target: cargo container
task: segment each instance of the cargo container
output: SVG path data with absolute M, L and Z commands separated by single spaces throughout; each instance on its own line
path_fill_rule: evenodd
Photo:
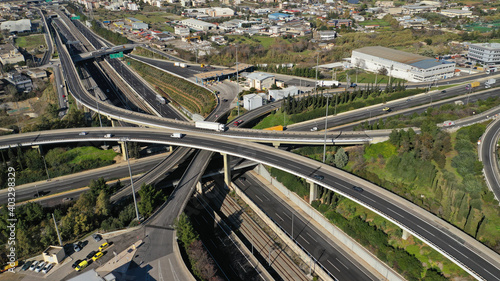
M 198 128 L 211 130 L 218 131 L 225 131 L 225 124 L 218 123 L 216 122 L 202 121 L 198 121 L 196 122 L 195 123 L 195 127 Z

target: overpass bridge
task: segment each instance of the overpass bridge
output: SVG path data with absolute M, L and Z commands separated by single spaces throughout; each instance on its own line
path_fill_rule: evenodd
M 124 44 L 126 45 L 121 45 L 112 47 L 110 48 L 106 47 L 102 47 L 101 49 L 90 52 L 83 53 L 72 56 L 72 60 L 75 62 L 79 62 L 87 60 L 94 59 L 99 57 L 103 57 L 108 55 L 122 53 L 128 53 L 132 51 L 135 47 L 143 47 L 143 45 L 141 44 Z

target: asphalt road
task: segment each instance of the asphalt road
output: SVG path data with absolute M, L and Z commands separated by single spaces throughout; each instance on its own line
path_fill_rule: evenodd
M 226 153 L 275 167 L 308 179 L 316 183 L 364 205 L 399 225 L 409 229 L 421 239 L 442 252 L 447 253 L 453 257 L 452 261 L 456 261 L 477 274 L 487 280 L 500 280 L 500 265 L 498 255 L 491 253 L 495 260 L 484 255 L 483 251 L 491 252 L 478 242 L 415 205 L 365 181 L 351 176 L 343 172 L 310 159 L 287 152 L 261 145 L 235 141 L 227 139 L 214 138 L 204 134 L 197 136 L 193 133 L 185 136 L 181 139 L 173 139 L 163 130 L 159 130 L 135 128 L 115 128 L 110 130 L 114 135 L 113 140 L 122 137 L 129 137 L 130 141 L 147 142 L 151 141 L 184 146 Z M 79 136 L 75 133 L 68 134 L 68 130 L 54 130 L 47 132 L 28 133 L 20 135 L 0 137 L 0 147 L 14 146 L 20 143 L 32 143 L 36 141 L 44 142 L 79 141 L 93 136 L 103 135 L 105 131 L 98 129 L 92 129 L 88 136 Z M 177 215 L 172 212 L 178 211 L 181 204 L 180 199 L 187 200 L 188 190 L 178 186 L 169 200 L 175 199 L 175 204 L 166 204 L 171 214 L 163 214 L 152 224 L 161 227 L 167 227 Z M 316 174 L 323 175 L 325 180 L 319 181 L 312 177 Z M 354 184 L 363 188 L 364 192 L 359 192 L 353 189 Z
M 276 196 L 266 186 L 256 179 L 249 173 L 245 173 L 242 177 L 239 177 L 233 182 L 276 223 L 280 225 L 288 234 L 293 235 L 293 239 L 310 253 L 311 253 L 317 261 L 340 281 L 361 280 L 378 280 L 355 260 L 351 260 L 344 250 L 322 234 L 319 230 L 286 203 Z
M 500 180 L 498 172 L 498 160 L 497 153 L 498 145 L 497 145 L 500 132 L 500 119 L 498 119 L 489 125 L 485 133 L 482 137 L 479 151 L 480 153 L 480 160 L 482 161 L 484 174 L 489 187 L 494 194 L 498 201 L 500 198 L 500 188 L 499 184 Z

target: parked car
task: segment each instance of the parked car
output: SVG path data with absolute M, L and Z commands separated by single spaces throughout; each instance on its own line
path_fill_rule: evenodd
M 73 246 L 75 252 L 79 252 L 81 249 L 81 245 L 80 247 L 79 243 L 75 243 Z
M 33 262 L 34 261 L 29 261 L 25 262 L 21 269 L 21 271 L 26 271 L 28 268 L 29 270 L 29 268 Z
M 96 251 L 91 251 L 86 257 L 86 259 L 91 259 L 96 253 Z
M 36 272 L 40 272 L 45 266 L 46 264 L 43 260 L 42 262 L 38 264 L 34 271 Z
M 96 253 L 92 258 L 93 261 L 95 261 L 101 258 L 104 254 L 104 253 L 100 251 Z
M 99 248 L 99 251 L 102 251 L 106 249 L 110 246 L 110 244 L 106 242 L 107 243 L 103 243 Z
M 72 264 L 72 268 L 76 268 L 83 260 L 77 259 L 79 260 L 77 260 Z
M 41 261 L 34 261 L 29 268 L 30 271 L 33 271 L 35 268 L 36 270 L 36 268 L 40 262 Z
M 76 271 L 79 271 L 87 267 L 88 266 L 88 262 L 85 260 L 86 261 L 81 261 L 75 268 Z
M 92 237 L 96 242 L 98 242 L 103 238 L 98 234 L 93 234 Z
M 42 272 L 46 274 L 47 273 L 52 269 L 53 265 L 54 264 L 50 263 L 48 264 L 43 268 Z

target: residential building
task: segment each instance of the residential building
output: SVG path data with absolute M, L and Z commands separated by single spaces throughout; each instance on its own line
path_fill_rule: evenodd
M 420 13 L 431 12 L 435 12 L 437 11 L 437 7 L 436 6 L 416 5 L 405 5 L 407 6 L 402 6 L 402 13 L 406 15 L 411 15 Z
M 225 8 L 215 7 L 217 8 L 208 9 L 206 12 L 208 16 L 213 17 L 230 17 L 235 15 L 235 11 L 229 8 Z
M 174 29 L 174 33 L 177 35 L 184 36 L 188 36 L 190 34 L 190 30 L 189 27 L 185 26 L 175 26 Z
M 271 74 L 260 72 L 255 72 L 248 74 L 246 78 L 249 87 L 252 88 L 252 87 L 258 90 L 263 90 L 268 89 L 272 86 L 271 85 L 275 84 L 275 76 Z
M 472 11 L 466 10 L 452 9 L 448 9 L 446 10 L 441 10 L 440 14 L 448 17 L 455 18 L 453 17 L 462 18 L 466 17 L 468 18 L 472 17 Z
M 326 30 L 328 31 L 318 31 L 319 40 L 327 41 L 328 40 L 332 40 L 336 38 L 337 37 L 337 33 L 336 31 L 332 31 Z
M 127 6 L 128 10 L 135 11 L 136 11 L 140 8 L 139 7 L 136 3 L 128 3 Z
M 269 14 L 268 17 L 271 20 L 278 20 L 287 19 L 292 17 L 292 15 L 283 13 L 271 13 L 273 14 Z
M 9 64 L 15 64 L 19 62 L 23 62 L 24 61 L 24 57 L 13 44 L 9 43 L 7 44 L 0 45 L 0 61 L 2 65 Z
M 181 23 L 186 26 L 197 31 L 208 31 L 215 30 L 217 29 L 217 25 L 194 19 L 185 19 L 187 20 L 182 20 Z
M 495 65 L 500 64 L 500 43 L 478 43 L 474 44 L 469 45 L 468 55 L 469 59 L 480 63 L 486 65 Z
M 7 21 L 0 23 L 0 29 L 3 30 L 7 30 L 12 33 L 18 33 L 27 32 L 31 31 L 31 21 L 28 19 L 20 19 L 22 20 L 12 21 Z
M 31 68 L 27 70 L 26 73 L 30 78 L 35 79 L 39 79 L 48 77 L 47 76 L 47 72 L 43 69 L 35 68 Z
M 269 90 L 268 93 L 268 100 L 271 101 L 276 101 L 280 100 L 289 96 L 294 96 L 299 94 L 299 92 L 300 92 L 298 88 L 294 86 L 293 86 L 282 89 L 273 90 Z
M 394 1 L 376 1 L 375 6 L 378 7 L 387 8 L 394 7 Z
M 14 85 L 19 92 L 29 92 L 32 90 L 33 86 L 31 79 L 19 73 L 15 72 L 10 72 L 12 73 L 9 73 L 6 80 L 10 83 Z
M 43 253 L 43 258 L 45 262 L 50 263 L 54 263 L 59 264 L 65 257 L 65 252 L 63 248 L 64 247 L 56 246 L 49 246 Z
M 407 80 L 411 82 L 428 82 L 453 77 L 455 70 L 455 63 L 423 56 L 379 46 L 367 47 L 357 49 L 352 51 L 351 61 L 352 65 L 368 71 L 377 72 L 385 68 L 390 76 Z
M 332 26 L 333 26 L 336 28 L 343 26 L 347 27 L 351 27 L 352 25 L 352 20 L 348 19 L 332 19 L 327 22 L 327 25 Z

